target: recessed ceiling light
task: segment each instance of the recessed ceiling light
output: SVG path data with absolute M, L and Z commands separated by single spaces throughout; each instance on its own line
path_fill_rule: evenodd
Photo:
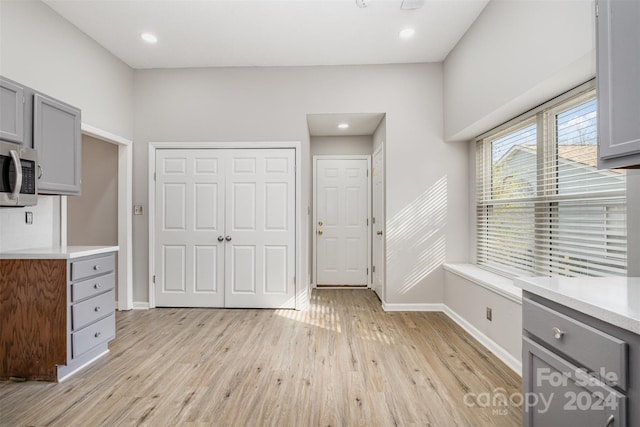
M 349 124 L 345 123 L 340 123 L 338 126 L 338 128 L 342 129 L 346 129 L 349 128 Z
M 157 38 L 154 34 L 146 32 L 145 32 L 140 35 L 141 39 L 148 43 L 153 44 L 157 43 L 158 39 Z
M 400 38 L 404 39 L 408 39 L 414 36 L 415 32 L 416 31 L 412 28 L 406 28 L 402 30 L 399 33 Z

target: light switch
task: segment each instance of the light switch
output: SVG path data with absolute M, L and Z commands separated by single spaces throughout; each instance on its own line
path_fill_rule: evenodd
M 134 215 L 143 215 L 143 206 L 141 205 L 135 205 L 134 208 Z
M 33 212 L 29 211 L 26 211 L 25 214 L 25 220 L 26 224 L 33 224 Z

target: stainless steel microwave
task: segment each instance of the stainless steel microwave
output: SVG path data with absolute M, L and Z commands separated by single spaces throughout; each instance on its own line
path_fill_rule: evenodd
M 0 206 L 29 206 L 37 204 L 38 185 L 37 184 L 38 179 L 36 171 L 37 167 L 37 154 L 36 150 L 16 144 L 0 141 Z

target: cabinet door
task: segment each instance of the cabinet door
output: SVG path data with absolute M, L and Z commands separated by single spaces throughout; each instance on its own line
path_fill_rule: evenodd
M 600 167 L 621 167 L 640 164 L 640 2 L 628 0 L 598 0 L 597 32 L 597 48 L 598 58 L 597 65 L 599 148 Z M 633 156 L 624 160 L 615 162 L 612 160 L 627 156 Z
M 20 144 L 25 144 L 24 107 L 24 88 L 14 83 L 3 78 L 0 78 L 0 139 Z
M 75 195 L 80 194 L 81 186 L 81 120 L 80 111 L 76 108 L 37 93 L 34 97 L 34 147 L 38 152 L 40 174 L 39 193 L 52 194 L 64 194 Z
M 584 427 L 626 427 L 626 397 L 593 377 L 589 376 L 581 369 L 524 336 L 523 341 L 523 427 L 579 426 Z

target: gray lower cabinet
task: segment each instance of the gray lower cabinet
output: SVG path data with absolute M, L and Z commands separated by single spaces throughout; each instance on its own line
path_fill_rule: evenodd
M 626 426 L 626 397 L 602 382 L 583 373 L 581 369 L 551 351 L 529 339 L 523 338 L 523 354 L 526 359 L 523 365 L 526 370 L 523 376 L 523 388 L 525 392 L 523 426 L 559 427 L 564 426 L 598 427 Z
M 597 75 L 598 107 L 599 168 L 607 168 L 627 167 L 640 165 L 640 0 L 597 0 Z
M 551 301 L 525 291 L 523 302 L 523 427 L 552 427 L 577 426 L 620 427 L 640 425 L 640 361 L 640 336 Z
M 39 93 L 35 93 L 34 97 L 33 134 L 34 147 L 38 152 L 39 166 L 39 193 L 47 194 L 78 195 L 81 191 L 81 113 L 79 109 Z
M 32 145 L 30 132 L 32 100 L 29 96 L 30 90 L 19 84 L 3 77 L 0 77 L 0 140 L 30 146 Z
M 58 366 L 58 379 L 62 378 L 88 363 L 108 350 L 108 344 L 115 336 L 115 253 L 104 254 L 70 260 L 68 264 L 68 284 L 67 297 L 68 301 L 67 320 L 67 366 Z

